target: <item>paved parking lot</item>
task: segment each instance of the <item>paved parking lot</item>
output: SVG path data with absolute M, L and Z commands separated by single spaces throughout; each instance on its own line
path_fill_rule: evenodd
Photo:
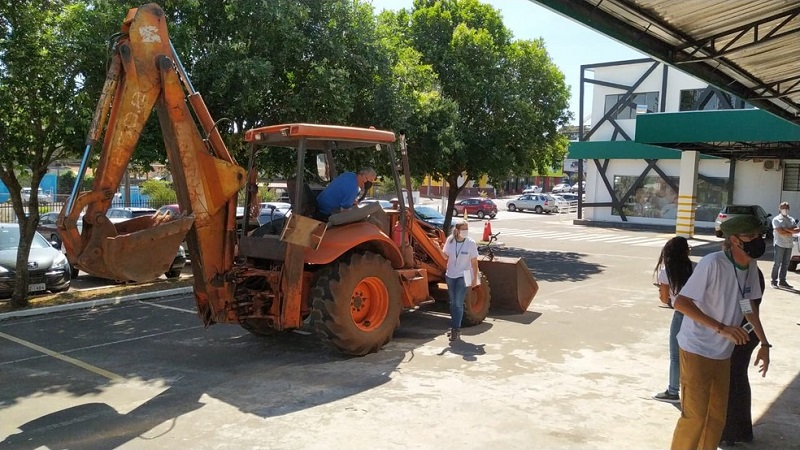
M 492 223 L 494 230 L 538 230 L 576 235 L 574 240 L 502 232 L 503 252 L 525 258 L 540 283 L 540 293 L 524 315 L 492 315 L 483 325 L 464 331 L 464 342 L 450 346 L 444 334 L 448 326 L 448 313 L 437 304 L 404 315 L 396 338 L 381 352 L 359 358 L 342 357 L 319 345 L 313 336 L 297 333 L 261 339 L 236 326 L 218 325 L 204 330 L 196 316 L 190 296 L 156 299 L 0 322 L 0 448 L 371 448 L 667 448 L 679 413 L 674 406 L 649 399 L 667 385 L 667 338 L 671 312 L 659 308 L 652 275 L 659 247 L 579 237 L 599 232 L 635 237 L 647 242 L 670 238 L 669 234 L 586 228 L 557 216 L 502 213 Z M 774 347 L 772 367 L 764 380 L 753 370 L 755 442 L 738 448 L 800 448 L 800 361 L 797 357 L 800 344 L 800 293 L 770 289 L 763 300 L 764 323 Z M 718 249 L 718 238 L 699 236 L 693 246 L 694 256 Z M 482 231 L 483 221 L 470 222 L 473 237 Z M 760 264 L 763 271 L 771 268 L 768 254 Z M 800 287 L 800 274 L 789 279 Z

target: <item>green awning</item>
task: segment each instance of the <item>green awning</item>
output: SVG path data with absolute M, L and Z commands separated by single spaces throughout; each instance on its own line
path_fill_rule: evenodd
M 718 110 L 641 114 L 636 117 L 636 126 L 635 139 L 636 143 L 655 144 L 706 143 L 719 142 L 800 142 L 800 127 L 765 111 L 754 109 L 745 109 L 741 110 Z
M 568 158 L 577 159 L 681 159 L 681 151 L 673 149 L 630 141 L 585 141 L 583 142 L 570 142 L 568 150 Z M 701 159 L 715 158 L 708 155 L 701 155 Z

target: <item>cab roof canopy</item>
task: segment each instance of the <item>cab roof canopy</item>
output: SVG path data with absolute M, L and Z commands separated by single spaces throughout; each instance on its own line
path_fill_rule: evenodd
M 394 132 L 379 130 L 372 128 L 362 128 L 330 125 L 308 124 L 298 123 L 300 124 L 290 124 L 274 125 L 246 130 L 244 141 L 258 145 L 281 147 L 297 148 L 303 139 L 307 149 L 324 150 L 329 148 L 334 149 L 360 148 L 376 144 L 387 144 L 395 142 L 396 138 Z
M 531 0 L 582 23 L 627 45 L 640 50 L 747 101 L 751 104 L 796 124 L 800 124 L 800 22 L 800 1 L 790 0 Z

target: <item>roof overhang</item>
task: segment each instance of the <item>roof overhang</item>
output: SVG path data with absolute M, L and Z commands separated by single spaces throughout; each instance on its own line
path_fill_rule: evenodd
M 568 152 L 568 158 L 581 159 L 657 159 L 661 160 L 668 159 L 681 159 L 681 151 L 654 145 L 645 144 L 632 141 L 585 141 L 583 142 L 570 142 Z M 702 159 L 716 158 L 712 156 L 703 154 L 701 156 Z
M 800 123 L 800 8 L 800 2 L 784 0 L 740 0 L 710 1 L 684 0 L 531 0 L 594 29 L 739 97 L 756 106 L 794 123 Z
M 755 157 L 794 158 L 800 158 L 800 127 L 761 110 L 749 109 L 743 110 L 690 111 L 684 112 L 645 114 L 637 116 L 635 139 L 636 143 L 651 144 L 681 150 L 696 150 L 702 153 L 721 157 L 743 159 Z

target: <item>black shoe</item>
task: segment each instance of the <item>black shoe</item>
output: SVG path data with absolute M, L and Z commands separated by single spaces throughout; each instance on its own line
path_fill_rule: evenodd
M 454 341 L 459 340 L 460 336 L 460 330 L 454 328 L 448 333 L 449 341 Z
M 785 281 L 783 281 L 779 283 L 778 286 L 782 288 L 792 289 L 794 287 L 790 285 Z
M 770 285 L 773 288 L 778 288 L 778 285 L 776 281 L 772 281 Z
M 680 399 L 678 394 L 672 394 L 667 391 L 656 394 L 656 395 L 652 398 L 656 400 L 675 404 L 680 403 Z

